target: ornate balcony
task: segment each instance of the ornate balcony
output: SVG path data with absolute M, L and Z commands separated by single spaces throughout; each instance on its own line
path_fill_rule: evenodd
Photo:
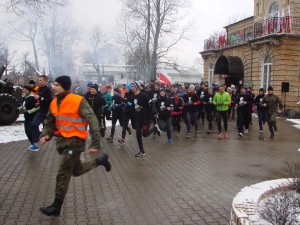
M 269 35 L 276 34 L 289 34 L 300 35 L 300 17 L 294 17 L 286 16 L 284 17 L 275 17 L 271 18 L 261 21 L 257 22 L 252 26 L 244 28 L 236 32 L 226 34 L 218 36 L 213 36 L 208 39 L 204 40 L 204 51 L 219 49 L 245 43 L 249 40 Z

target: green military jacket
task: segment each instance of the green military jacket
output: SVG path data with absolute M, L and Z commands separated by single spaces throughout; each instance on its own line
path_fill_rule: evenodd
M 278 109 L 278 106 L 281 110 L 283 106 L 282 103 L 282 102 L 277 95 L 272 94 L 268 94 L 264 96 L 262 100 L 261 105 L 266 104 L 266 109 L 268 113 L 268 114 L 272 114 L 277 113 Z
M 86 119 L 89 125 L 89 132 L 91 139 L 89 149 L 96 149 L 100 150 L 100 143 L 99 128 L 98 121 L 93 111 L 86 100 L 84 98 L 81 102 L 79 109 L 79 113 L 82 118 Z M 57 138 L 57 144 L 56 142 L 57 149 L 60 154 L 67 150 L 76 150 L 82 152 L 85 150 L 85 140 L 78 137 L 74 137 L 66 138 L 59 135 Z M 40 136 L 41 137 L 48 135 L 51 139 L 53 137 L 56 129 L 55 118 L 51 113 L 51 111 L 49 111 L 45 121 L 44 127 Z M 58 99 L 58 108 L 62 101 L 65 96 Z

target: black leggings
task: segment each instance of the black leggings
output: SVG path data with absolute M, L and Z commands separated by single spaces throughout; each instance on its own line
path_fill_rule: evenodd
M 150 135 L 156 130 L 155 127 L 153 127 L 150 129 L 149 130 L 150 122 L 149 120 L 146 121 L 136 121 L 135 125 L 136 129 L 136 136 L 140 151 L 144 153 L 145 152 L 143 147 L 142 138 L 142 137 L 146 137 Z
M 219 133 L 223 132 L 222 131 L 222 128 L 221 123 L 223 117 L 224 126 L 224 130 L 227 131 L 228 127 L 228 117 L 227 110 L 225 111 L 217 111 L 217 120 Z

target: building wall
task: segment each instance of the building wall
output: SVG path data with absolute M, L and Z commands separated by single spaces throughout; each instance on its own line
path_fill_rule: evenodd
M 271 80 L 271 84 L 274 89 L 274 93 L 280 96 L 284 101 L 286 95 L 286 105 L 290 108 L 296 108 L 296 102 L 298 102 L 300 98 L 300 38 L 285 37 L 280 39 L 280 46 L 275 46 L 267 44 L 259 45 L 256 50 L 251 48 L 247 45 L 241 46 L 225 50 L 220 54 L 213 56 L 209 56 L 204 62 L 204 81 L 208 81 L 208 68 L 211 63 L 215 64 L 218 57 L 222 55 L 229 56 L 237 56 L 241 58 L 244 66 L 244 81 L 253 81 L 254 94 L 258 93 L 258 90 L 262 85 L 263 62 L 268 54 L 271 58 L 272 67 Z M 289 90 L 286 94 L 281 92 L 282 82 L 289 82 Z M 214 82 L 218 81 L 222 83 L 219 75 L 214 75 Z M 251 66 L 251 53 L 252 55 L 252 69 Z
M 204 60 L 204 76 L 203 81 L 208 81 L 209 68 L 211 64 L 215 66 L 217 60 L 221 55 L 228 56 L 237 56 L 241 58 L 244 68 L 244 81 L 252 81 L 255 95 L 260 87 L 262 87 L 263 63 L 267 55 L 270 56 L 272 65 L 271 84 L 274 88 L 274 93 L 280 96 L 282 100 L 286 102 L 286 108 L 291 108 L 296 109 L 296 104 L 300 99 L 300 35 L 296 32 L 292 32 L 292 34 L 275 34 L 267 35 L 264 37 L 253 39 L 248 42 L 248 39 L 241 43 L 223 49 L 213 50 L 201 53 Z M 254 26 L 255 22 L 261 21 L 267 18 L 271 4 L 277 0 L 254 0 L 254 16 L 226 27 L 228 36 L 232 33 L 242 30 L 248 27 Z M 289 8 L 292 17 L 300 17 L 300 0 L 278 0 L 280 16 L 282 16 L 282 11 L 284 11 L 284 15 L 288 16 Z M 289 82 L 289 92 L 285 93 L 281 92 L 282 82 Z M 222 83 L 221 75 L 216 74 L 213 79 L 213 83 L 217 81 Z M 263 43 L 271 40 L 279 41 L 279 45 L 268 43 Z M 299 24 L 294 24 L 293 30 L 299 29 Z

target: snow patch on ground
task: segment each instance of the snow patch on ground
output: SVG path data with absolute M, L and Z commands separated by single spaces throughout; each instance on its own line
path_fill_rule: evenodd
M 27 140 L 27 137 L 24 130 L 24 116 L 25 115 L 21 114 L 20 115 L 16 122 L 10 125 L 6 126 L 0 126 L 0 143 L 6 143 L 10 142 L 23 140 Z M 298 129 L 300 129 L 300 119 L 286 119 L 289 121 L 295 124 L 292 125 Z M 109 127 L 111 126 L 111 121 L 106 121 L 106 126 Z M 41 128 L 42 130 L 42 126 L 41 124 Z M 297 151 L 300 151 L 300 147 L 299 150 Z M 109 128 L 108 131 L 110 131 Z

